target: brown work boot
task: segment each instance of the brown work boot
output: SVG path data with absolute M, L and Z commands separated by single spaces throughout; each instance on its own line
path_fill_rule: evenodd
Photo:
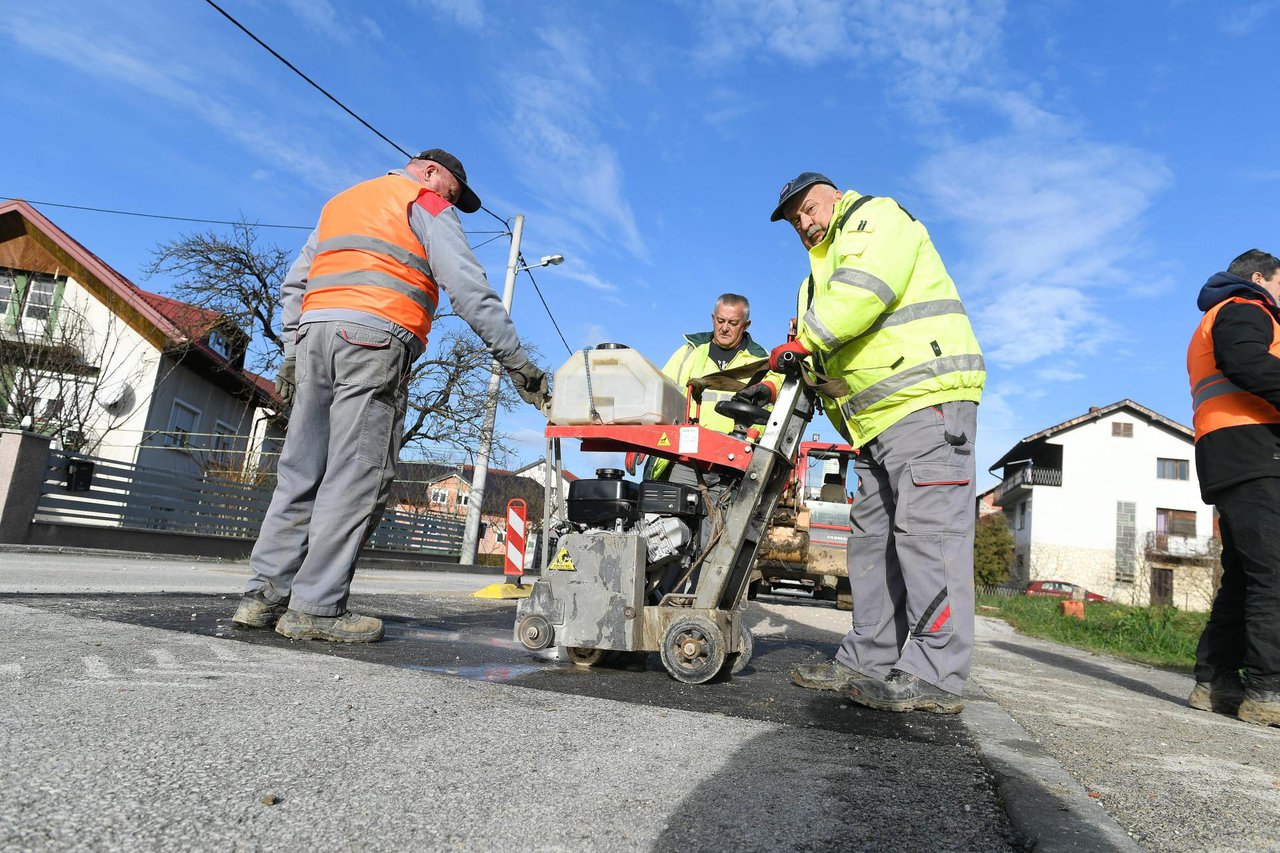
M 256 590 L 243 596 L 232 618 L 232 623 L 240 627 L 265 629 L 273 627 L 285 612 L 287 608 L 287 600 L 277 603 L 269 602 L 260 590 Z
M 894 668 L 884 681 L 868 680 L 851 684 L 846 694 L 853 702 L 879 710 L 902 712 L 919 710 L 939 714 L 956 714 L 962 712 L 964 705 L 961 696 L 948 692 L 909 673 Z
M 290 609 L 280 618 L 275 627 L 276 633 L 292 639 L 311 639 L 331 642 L 362 643 L 376 642 L 383 638 L 384 630 L 382 621 L 375 617 L 358 615 L 349 611 L 334 617 L 317 616 Z
M 791 669 L 790 676 L 794 684 L 810 689 L 842 691 L 855 682 L 874 680 L 834 659 L 818 664 L 800 664 Z
M 1243 698 L 1243 686 L 1238 672 L 1224 672 L 1217 675 L 1209 682 L 1197 682 L 1188 700 L 1190 707 L 1201 710 L 1235 716 Z
M 1280 726 L 1280 691 L 1273 691 L 1261 690 L 1245 686 L 1242 700 L 1239 706 L 1237 715 L 1240 720 L 1266 726 Z

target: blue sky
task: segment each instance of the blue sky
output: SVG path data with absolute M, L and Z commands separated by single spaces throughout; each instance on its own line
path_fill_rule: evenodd
M 1280 153 L 1275 126 L 1279 2 L 889 2 L 885 0 L 699 0 L 640 3 L 429 0 L 221 0 L 229 12 L 406 150 L 442 146 L 461 156 L 486 206 L 504 216 L 526 213 L 525 256 L 564 253 L 568 261 L 537 276 L 570 346 L 623 341 L 661 365 L 686 331 L 704 330 L 715 294 L 737 290 L 752 299 L 753 334 L 766 346 L 782 341 L 807 260 L 792 231 L 767 219 L 781 185 L 800 170 L 823 170 L 843 188 L 895 197 L 927 225 L 965 300 L 987 356 L 989 383 L 980 413 L 979 468 L 984 469 L 1022 436 L 1126 396 L 1189 424 L 1184 358 L 1200 284 L 1247 247 L 1280 252 Z M 5 6 L 0 33 L 9 67 L 0 101 L 12 127 L 0 142 L 0 196 L 185 216 L 310 225 L 331 193 L 403 163 L 397 152 L 327 101 L 200 0 L 141 0 L 113 3 L 49 1 Z M 163 292 L 166 284 L 140 276 L 153 246 L 200 226 L 43 208 L 52 219 L 140 285 Z M 524 276 L 512 312 L 523 335 L 537 343 L 549 368 L 568 356 Z M 522 411 L 504 419 L 526 461 L 541 455 L 537 415 Z M 500 240 L 477 252 L 500 287 L 507 248 Z M 463 219 L 469 230 L 491 230 L 497 222 L 480 213 Z M 282 246 L 300 245 L 304 232 L 268 231 Z M 597 460 L 572 458 L 584 474 Z

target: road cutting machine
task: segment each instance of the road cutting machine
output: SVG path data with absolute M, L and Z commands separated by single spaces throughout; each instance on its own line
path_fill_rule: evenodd
M 743 620 L 746 593 L 758 547 L 766 535 L 770 517 L 792 475 L 800 438 L 816 407 L 815 383 L 808 367 L 789 353 L 780 367 L 785 377 L 772 410 L 733 400 L 715 402 L 715 410 L 735 422 L 733 433 L 725 434 L 698 425 L 702 388 L 696 382 L 684 393 L 634 351 L 614 344 L 580 353 L 556 373 L 547 436 L 548 463 L 556 472 L 545 479 L 543 572 L 517 610 L 514 638 L 532 651 L 557 646 L 575 664 L 592 667 L 618 652 L 658 652 L 667 671 L 678 681 L 697 685 L 744 668 L 752 657 L 753 640 Z M 572 481 L 563 500 L 550 493 L 563 482 L 560 441 L 578 438 L 584 451 L 645 454 L 679 463 L 688 481 L 625 478 L 622 469 L 600 468 L 594 477 Z M 722 374 L 725 391 L 748 384 Z

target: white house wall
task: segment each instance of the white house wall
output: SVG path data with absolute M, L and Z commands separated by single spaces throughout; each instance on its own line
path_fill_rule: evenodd
M 1028 578 L 1062 580 L 1079 583 L 1116 601 L 1143 603 L 1148 591 L 1145 562 L 1141 554 L 1147 532 L 1155 530 L 1157 508 L 1196 512 L 1196 537 L 1207 538 L 1213 534 L 1213 510 L 1201 501 L 1194 463 L 1194 447 L 1192 440 L 1122 410 L 1056 435 L 1049 443 L 1063 447 L 1062 486 L 1036 486 L 1031 489 L 1030 510 L 1025 530 L 1014 530 L 1020 553 L 1026 555 Z M 1135 504 L 1135 583 L 1116 581 L 1117 503 L 1123 501 Z M 1157 458 L 1188 460 L 1191 478 L 1186 481 L 1157 479 Z M 1111 435 L 1114 421 L 1133 424 L 1133 437 L 1125 438 Z M 1175 580 L 1175 603 L 1185 607 L 1196 604 L 1188 598 L 1179 602 Z
M 137 444 L 146 424 L 150 388 L 154 387 L 161 354 L 151 343 L 116 315 L 111 309 L 72 278 L 67 278 L 59 311 L 59 322 L 74 316 L 84 316 L 90 339 L 83 351 L 83 357 L 101 369 L 95 386 L 100 389 L 120 383 L 127 383 L 131 390 L 120 405 L 109 409 L 96 400 L 89 404 L 94 417 L 85 425 L 93 443 L 87 449 L 92 455 L 128 463 L 135 462 Z

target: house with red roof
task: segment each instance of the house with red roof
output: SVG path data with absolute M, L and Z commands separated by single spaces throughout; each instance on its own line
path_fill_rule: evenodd
M 183 472 L 241 474 L 273 458 L 283 440 L 284 424 L 272 383 L 244 368 L 247 335 L 220 314 L 141 289 L 23 200 L 0 203 L 0 427 L 22 426 L 50 436 L 62 448 L 105 459 Z

